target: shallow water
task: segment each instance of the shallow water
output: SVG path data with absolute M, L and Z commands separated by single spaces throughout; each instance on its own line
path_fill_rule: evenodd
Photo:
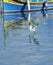
M 3 19 L 0 18 L 0 65 L 53 65 L 53 13 L 49 13 L 52 12 L 53 12 L 53 11 L 48 11 L 46 12 L 34 12 L 28 13 L 23 16 L 20 17 L 22 18 L 17 17 L 16 19 L 16 16 L 15 17 L 11 14 L 10 16 L 9 14 L 9 17 L 5 17 L 8 16 L 7 13 L 5 16 L 4 20 L 5 20 L 4 22 Z M 36 31 L 30 31 L 29 28 L 29 22 L 33 23 L 32 24 L 32 27 L 36 26 L 38 27 L 34 30 Z M 14 21 L 15 23 L 10 24 L 6 29 L 4 26 L 4 25 L 6 21 L 9 22 L 7 21 L 12 22 Z M 17 14 L 14 14 L 17 15 L 18 16 Z

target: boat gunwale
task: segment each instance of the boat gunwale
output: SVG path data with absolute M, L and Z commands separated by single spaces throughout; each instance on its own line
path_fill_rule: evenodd
M 34 2 L 36 3 L 32 2 L 31 1 L 30 5 L 42 5 L 44 3 L 42 2 Z M 27 2 L 22 2 L 17 0 L 13 0 L 14 2 L 22 4 L 27 4 Z M 49 4 L 53 4 L 53 2 L 46 2 Z

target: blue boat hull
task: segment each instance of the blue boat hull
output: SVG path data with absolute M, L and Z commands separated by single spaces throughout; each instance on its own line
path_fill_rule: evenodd
M 7 13 L 10 12 L 13 13 L 11 12 L 16 12 L 21 11 L 24 5 L 18 4 L 19 5 L 13 4 L 12 4 L 4 2 L 4 10 L 5 14 L 7 11 Z M 30 8 L 30 10 L 41 10 L 42 6 L 43 5 L 31 5 Z M 28 6 L 26 5 L 24 9 L 24 11 L 28 11 Z M 53 5 L 48 5 L 47 8 L 50 9 L 48 8 L 53 8 Z

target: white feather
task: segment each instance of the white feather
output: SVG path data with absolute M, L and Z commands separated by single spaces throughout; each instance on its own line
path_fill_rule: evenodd
M 36 31 L 37 27 L 37 26 L 32 27 L 32 25 L 29 25 L 29 30 L 32 31 Z

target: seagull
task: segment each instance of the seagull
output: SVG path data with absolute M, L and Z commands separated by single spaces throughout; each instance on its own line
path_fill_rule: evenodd
M 37 26 L 32 27 L 31 23 L 29 23 L 29 30 L 32 31 L 36 31 L 37 27 Z

